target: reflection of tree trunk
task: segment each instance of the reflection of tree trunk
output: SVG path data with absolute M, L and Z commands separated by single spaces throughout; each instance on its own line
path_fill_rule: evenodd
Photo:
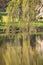
M 3 57 L 2 48 L 0 48 L 0 65 L 6 65 L 4 60 Z
M 23 36 L 21 35 L 20 39 L 21 51 L 21 63 L 22 65 L 23 57 Z
M 35 35 L 30 35 L 30 44 L 32 48 L 35 48 L 36 44 L 36 35 L 34 34 Z

